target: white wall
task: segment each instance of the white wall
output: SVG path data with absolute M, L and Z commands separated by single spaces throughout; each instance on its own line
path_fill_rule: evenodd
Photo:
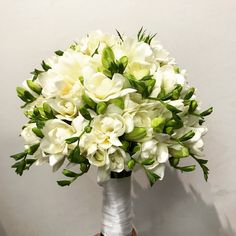
M 101 192 L 97 185 L 94 171 L 68 188 L 60 188 L 55 182 L 63 176 L 59 174 L 52 174 L 49 167 L 35 167 L 21 178 L 10 169 L 11 162 L 9 155 L 21 150 L 22 142 L 18 135 L 25 120 L 19 108 L 20 103 L 15 94 L 15 86 L 21 83 L 40 62 L 44 58 L 49 56 L 56 50 L 65 48 L 68 43 L 92 30 L 99 29 L 113 33 L 117 29 L 131 35 L 135 34 L 140 27 L 144 26 L 151 32 L 157 32 L 160 40 L 176 59 L 179 64 L 188 70 L 190 83 L 198 88 L 198 93 L 202 100 L 205 108 L 211 105 L 215 108 L 214 114 L 208 119 L 209 133 L 206 139 L 206 157 L 210 160 L 209 165 L 211 169 L 209 183 L 205 183 L 199 169 L 193 174 L 181 174 L 168 170 L 164 181 L 155 185 L 152 189 L 144 190 L 134 181 L 135 205 L 135 221 L 140 236 L 188 236 L 234 236 L 236 229 L 236 184 L 235 128 L 236 80 L 235 76 L 236 58 L 236 0 L 200 0 L 196 1 L 182 0 L 152 0 L 146 1 L 122 0 L 116 1 L 108 0 L 88 1 L 76 0 L 0 0 L 0 105 L 0 143 L 1 147 L 0 174 L 0 236 L 53 236 L 92 235 L 99 230 L 99 222 L 101 202 Z

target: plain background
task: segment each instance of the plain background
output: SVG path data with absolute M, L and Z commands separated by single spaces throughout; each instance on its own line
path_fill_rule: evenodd
M 9 166 L 13 163 L 8 156 L 22 150 L 22 140 L 17 136 L 25 120 L 19 107 L 20 103 L 15 94 L 15 87 L 28 77 L 30 71 L 39 66 L 41 60 L 50 56 L 55 50 L 64 48 L 71 42 L 93 30 L 100 29 L 107 32 L 115 33 L 115 29 L 133 36 L 142 25 L 153 33 L 157 32 L 159 39 L 175 58 L 180 66 L 188 70 L 190 84 L 198 88 L 198 94 L 203 103 L 203 109 L 213 105 L 215 109 L 214 113 L 208 120 L 209 132 L 205 139 L 206 145 L 205 154 L 209 160 L 210 174 L 209 182 L 205 183 L 200 170 L 190 174 L 180 174 L 168 169 L 164 180 L 158 183 L 151 189 L 144 189 L 136 182 L 145 181 L 142 174 L 136 174 L 134 182 L 134 202 L 135 224 L 140 236 L 199 236 L 231 236 L 236 235 L 236 183 L 235 128 L 236 80 L 235 76 L 236 60 L 236 0 L 200 0 L 196 1 L 182 0 L 145 0 L 121 0 L 117 1 L 105 0 L 0 0 L 0 120 L 0 155 L 0 236 L 91 236 L 100 229 L 101 188 L 96 184 L 96 174 L 94 170 L 68 188 L 61 188 L 55 182 L 63 176 L 59 173 L 53 174 L 49 167 L 34 167 L 22 177 L 17 176 Z

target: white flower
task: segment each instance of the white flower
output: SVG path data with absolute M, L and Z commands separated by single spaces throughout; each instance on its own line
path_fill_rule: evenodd
M 39 143 L 40 139 L 40 138 L 36 136 L 34 132 L 31 130 L 34 128 L 36 128 L 36 124 L 34 123 L 30 123 L 26 125 L 25 126 L 22 131 L 21 134 L 21 135 L 26 143 L 27 146 L 29 146 Z
M 107 151 L 103 149 L 97 149 L 95 153 L 88 155 L 87 157 L 91 165 L 94 165 L 98 167 L 101 167 L 109 164 L 109 160 Z
M 114 74 L 111 80 L 110 78 L 109 78 L 102 73 L 98 72 L 96 73 L 90 68 L 86 68 L 84 71 L 84 82 L 85 92 L 90 98 L 96 102 L 107 101 L 108 101 L 115 98 L 124 96 L 129 93 L 135 92 L 137 90 L 130 88 L 123 89 L 125 80 L 124 77 L 120 74 Z
M 127 56 L 129 61 L 128 60 L 128 65 L 126 69 L 126 71 L 132 74 L 138 79 L 140 79 L 152 72 L 156 69 L 154 57 L 153 52 L 150 46 L 150 45 L 147 44 L 143 42 L 139 42 L 136 40 L 130 38 L 126 38 L 122 44 L 122 45 L 117 47 L 113 47 L 114 52 L 116 56 L 116 58 L 120 58 L 123 56 Z
M 158 69 L 154 75 L 154 77 L 153 77 L 156 81 L 152 92 L 150 96 L 153 97 L 157 97 L 161 90 L 161 88 L 163 88 L 166 94 L 167 94 L 175 89 L 176 85 L 178 84 L 183 86 L 185 83 L 185 79 L 183 75 L 182 74 L 178 74 L 174 71 L 174 67 L 171 65 L 166 65 L 159 68 Z
M 122 146 L 122 144 L 119 139 L 119 137 L 123 135 L 126 128 L 124 119 L 121 115 L 114 113 L 111 114 L 107 115 L 100 115 L 95 117 L 92 123 L 93 131 L 94 132 L 96 133 L 97 137 L 97 141 L 102 148 L 107 149 L 111 147 L 112 145 L 117 146 Z
M 52 69 L 51 69 L 46 72 L 39 75 L 38 81 L 42 87 L 42 93 L 46 98 L 57 97 L 55 96 L 63 97 L 67 97 L 73 89 L 74 84 L 78 81 L 79 84 L 79 77 L 82 76 L 82 70 L 89 62 L 90 58 L 80 53 L 72 52 L 65 52 L 59 59 L 57 64 L 53 65 Z
M 44 136 L 41 141 L 40 148 L 46 153 L 50 154 L 50 158 L 49 159 L 50 165 L 54 166 L 54 165 L 63 160 L 65 155 L 68 154 L 68 145 L 65 140 L 71 137 L 75 132 L 74 128 L 66 123 L 62 121 L 55 119 L 54 120 L 50 120 L 46 122 L 44 127 L 42 130 L 42 132 Z
M 99 30 L 92 32 L 84 38 L 82 38 L 78 44 L 80 51 L 88 55 L 92 55 L 95 51 L 97 48 L 98 50 L 98 52 L 101 53 L 103 49 L 107 46 L 112 46 L 118 42 L 118 40 L 117 36 L 116 36 L 109 34 L 104 33 Z
M 160 179 L 161 181 L 164 177 L 165 168 L 165 164 L 161 164 L 157 162 L 156 162 L 152 165 L 147 165 L 146 168 L 160 177 L 159 181 Z
M 62 99 L 58 97 L 54 99 L 50 99 L 49 98 L 48 103 L 55 111 L 59 113 L 55 116 L 59 119 L 72 120 L 73 120 L 77 113 L 77 108 L 73 101 L 66 99 Z
M 110 170 L 116 172 L 120 172 L 124 170 L 125 164 L 125 160 L 127 160 L 127 155 L 123 149 L 115 147 L 112 146 L 112 147 L 108 149 L 108 154 L 110 162 Z

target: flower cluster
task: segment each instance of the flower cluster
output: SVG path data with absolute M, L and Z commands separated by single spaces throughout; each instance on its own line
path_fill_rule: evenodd
M 34 164 L 38 165 L 49 163 L 55 172 L 64 164 L 63 174 L 70 179 L 58 181 L 61 186 L 69 185 L 80 176 L 87 172 L 92 164 L 98 168 L 98 182 L 109 180 L 112 173 L 126 173 L 131 171 L 135 166 L 143 168 L 152 185 L 164 176 L 164 170 L 167 162 L 173 167 L 181 171 L 189 172 L 195 170 L 195 165 L 183 166 L 179 165 L 181 158 L 192 157 L 202 168 L 206 180 L 208 175 L 207 161 L 198 157 L 203 156 L 203 143 L 202 136 L 208 131 L 204 124 L 204 117 L 212 113 L 212 107 L 201 112 L 195 93 L 195 89 L 186 83 L 186 72 L 178 67 L 174 60 L 158 41 L 154 39 L 154 35 L 147 35 L 142 28 L 136 38 L 124 37 L 118 32 L 117 36 L 103 33 L 99 31 L 93 32 L 63 51 L 56 51 L 53 57 L 42 62 L 42 69 L 36 69 L 31 73 L 32 77 L 24 82 L 22 87 L 17 87 L 17 94 L 24 102 L 22 108 L 29 121 L 23 127 L 21 135 L 25 141 L 25 151 L 11 156 L 17 162 L 11 167 L 15 168 L 16 173 L 21 175 Z

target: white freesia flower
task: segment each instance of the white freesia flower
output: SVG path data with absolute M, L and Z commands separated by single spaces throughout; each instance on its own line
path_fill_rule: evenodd
M 142 78 L 150 73 L 152 73 L 156 68 L 153 52 L 151 49 L 150 45 L 147 44 L 143 42 L 139 42 L 136 40 L 130 38 L 126 38 L 121 46 L 117 47 L 113 47 L 116 58 L 120 58 L 123 56 L 127 56 L 129 60 L 128 65 L 126 71 L 134 75 L 137 79 L 141 79 Z
M 118 37 L 110 34 L 103 33 L 102 31 L 98 30 L 93 32 L 92 32 L 84 38 L 82 38 L 78 44 L 79 49 L 84 53 L 88 55 L 93 55 L 96 50 L 96 49 L 101 53 L 103 49 L 107 46 L 112 46 L 118 42 Z
M 74 128 L 66 123 L 57 119 L 53 119 L 55 120 L 50 120 L 46 122 L 44 127 L 42 130 L 42 132 L 44 136 L 41 141 L 40 147 L 44 152 L 49 154 L 50 155 L 49 159 L 50 165 L 54 166 L 56 164 L 61 161 L 68 152 L 68 145 L 65 140 L 71 137 L 75 132 Z
M 30 123 L 26 125 L 25 126 L 23 129 L 21 133 L 21 135 L 23 138 L 27 146 L 30 146 L 36 144 L 40 142 L 40 138 L 36 136 L 34 132 L 31 130 L 34 128 L 36 128 L 36 124 L 34 123 Z
M 77 82 L 76 88 L 78 89 L 78 85 L 80 85 L 79 81 L 79 77 L 82 76 L 82 71 L 85 66 L 88 65 L 90 58 L 80 53 L 70 52 L 72 53 L 66 52 L 60 58 L 56 64 L 49 70 L 45 73 L 40 74 L 38 80 L 43 89 L 42 94 L 47 98 L 49 98 L 57 96 L 62 97 L 67 97 L 74 89 L 73 85 Z
M 103 149 L 99 148 L 100 149 L 97 149 L 95 153 L 88 155 L 87 157 L 90 163 L 91 164 L 97 166 L 97 167 L 101 167 L 109 164 L 109 160 L 107 151 Z
M 85 92 L 90 98 L 96 102 L 108 101 L 115 98 L 124 96 L 129 93 L 135 92 L 137 90 L 130 88 L 125 88 L 124 90 L 124 77 L 120 74 L 114 74 L 111 80 L 110 78 L 109 78 L 102 73 L 99 72 L 95 73 L 90 69 L 92 68 L 86 68 L 84 71 L 84 82 Z
M 73 101 L 66 99 L 62 99 L 58 97 L 54 99 L 50 99 L 49 98 L 48 103 L 55 111 L 59 113 L 56 116 L 58 119 L 73 120 L 73 119 L 77 114 L 77 108 Z
M 96 116 L 92 122 L 93 130 L 97 135 L 97 141 L 102 148 L 107 149 L 111 147 L 112 145 L 117 146 L 122 146 L 122 144 L 119 139 L 119 137 L 123 135 L 126 128 L 124 119 L 121 115 L 114 113 L 105 116 L 103 115 Z
M 116 172 L 120 172 L 124 170 L 125 164 L 125 160 L 129 159 L 128 158 L 127 155 L 123 149 L 115 147 L 112 146 L 112 147 L 108 149 L 108 154 L 110 162 L 110 170 Z

